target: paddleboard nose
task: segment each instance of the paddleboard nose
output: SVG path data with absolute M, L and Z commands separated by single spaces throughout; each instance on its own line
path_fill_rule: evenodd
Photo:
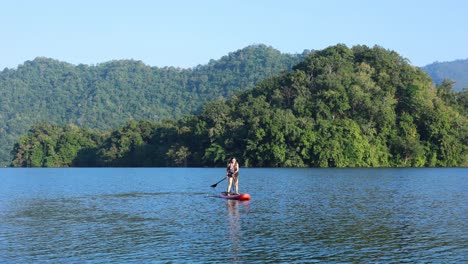
M 240 194 L 238 198 L 238 200 L 244 201 L 252 199 L 251 198 L 251 196 L 247 193 L 242 193 L 244 194 Z

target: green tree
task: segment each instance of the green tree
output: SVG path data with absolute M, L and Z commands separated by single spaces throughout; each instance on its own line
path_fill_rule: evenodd
M 64 126 L 44 125 L 34 127 L 18 141 L 12 153 L 14 166 L 224 166 L 228 157 L 235 156 L 247 167 L 381 167 L 464 166 L 468 165 L 467 140 L 466 91 L 451 93 L 451 82 L 436 88 L 426 74 L 396 53 L 377 46 L 373 47 L 336 45 L 310 54 L 292 70 L 262 81 L 250 90 L 232 88 L 233 94 L 205 104 L 200 113 L 175 120 L 147 121 L 129 121 L 122 127 L 106 133 L 90 131 L 71 125 Z M 97 119 L 116 119 L 129 102 L 116 98 L 112 92 L 115 87 L 127 97 L 141 97 L 124 88 L 148 79 L 161 83 L 167 75 L 177 74 L 178 78 L 162 85 L 170 98 L 181 98 L 185 107 L 192 109 L 195 96 L 189 91 L 197 91 L 208 99 L 208 86 L 218 82 L 226 82 L 235 74 L 261 70 L 260 65 L 268 65 L 268 61 L 246 49 L 222 59 L 223 65 L 211 60 L 208 68 L 214 71 L 216 67 L 229 68 L 229 74 L 214 76 L 202 66 L 192 69 L 192 73 L 200 71 L 195 79 L 184 77 L 184 70 L 172 68 L 157 69 L 150 74 L 145 66 L 137 63 L 132 64 L 135 72 L 126 72 L 127 62 L 115 62 L 93 68 L 92 74 L 98 74 L 111 82 L 95 83 L 96 91 L 105 90 L 103 97 L 90 96 L 89 101 L 99 100 L 113 111 L 101 114 Z M 254 63 L 240 63 L 232 58 L 245 56 L 253 59 Z M 173 105 L 172 111 L 183 112 L 184 108 Z M 248 85 L 251 79 L 244 79 L 238 85 Z M 27 118 L 18 112 L 15 120 Z M 183 90 L 170 88 L 178 85 L 184 86 Z M 69 75 L 69 82 L 75 79 L 74 75 Z M 154 97 L 151 92 L 142 97 Z M 13 122 L 9 125 L 14 127 L 17 123 Z

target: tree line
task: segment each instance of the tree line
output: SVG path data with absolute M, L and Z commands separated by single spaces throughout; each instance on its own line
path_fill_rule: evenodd
M 44 123 L 31 128 L 14 146 L 12 166 L 33 167 L 101 166 L 130 167 L 171 166 L 224 166 L 227 159 L 234 155 L 245 167 L 406 167 L 467 166 L 467 91 L 453 92 L 453 82 L 446 80 L 435 88 L 430 77 L 420 69 L 411 65 L 397 53 L 380 47 L 355 46 L 351 48 L 341 44 L 308 54 L 290 71 L 265 79 L 249 90 L 238 91 L 229 96 L 205 104 L 199 114 L 158 121 L 130 121 L 118 129 L 107 132 L 101 132 L 71 125 L 60 126 Z
M 207 64 L 187 69 L 171 67 L 150 67 L 140 61 L 126 60 L 112 61 L 95 65 L 74 65 L 47 58 L 37 58 L 31 61 L 27 61 L 16 69 L 6 69 L 0 72 L 0 165 L 7 165 L 11 160 L 10 151 L 14 143 L 35 124 L 46 122 L 61 125 L 73 124 L 83 128 L 104 130 L 117 129 L 130 120 L 141 120 L 160 121 L 166 119 L 177 119 L 189 114 L 198 114 L 204 104 L 213 100 L 229 97 L 236 92 L 252 88 L 261 80 L 290 69 L 303 59 L 304 54 L 284 54 L 266 45 L 254 45 L 231 53 L 217 60 L 212 60 Z

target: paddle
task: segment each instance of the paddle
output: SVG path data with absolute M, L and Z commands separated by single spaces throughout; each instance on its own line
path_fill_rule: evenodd
M 212 187 L 213 187 L 213 188 L 217 186 L 217 184 L 218 184 L 227 178 L 225 177 L 216 183 L 210 186 Z

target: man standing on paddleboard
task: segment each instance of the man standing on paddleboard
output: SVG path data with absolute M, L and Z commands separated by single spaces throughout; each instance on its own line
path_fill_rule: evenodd
M 228 181 L 227 194 L 228 196 L 230 193 L 231 188 L 233 181 L 234 183 L 235 191 L 236 194 L 239 193 L 238 181 L 239 169 L 239 165 L 235 157 L 231 158 L 227 166 L 227 170 L 226 173 Z

